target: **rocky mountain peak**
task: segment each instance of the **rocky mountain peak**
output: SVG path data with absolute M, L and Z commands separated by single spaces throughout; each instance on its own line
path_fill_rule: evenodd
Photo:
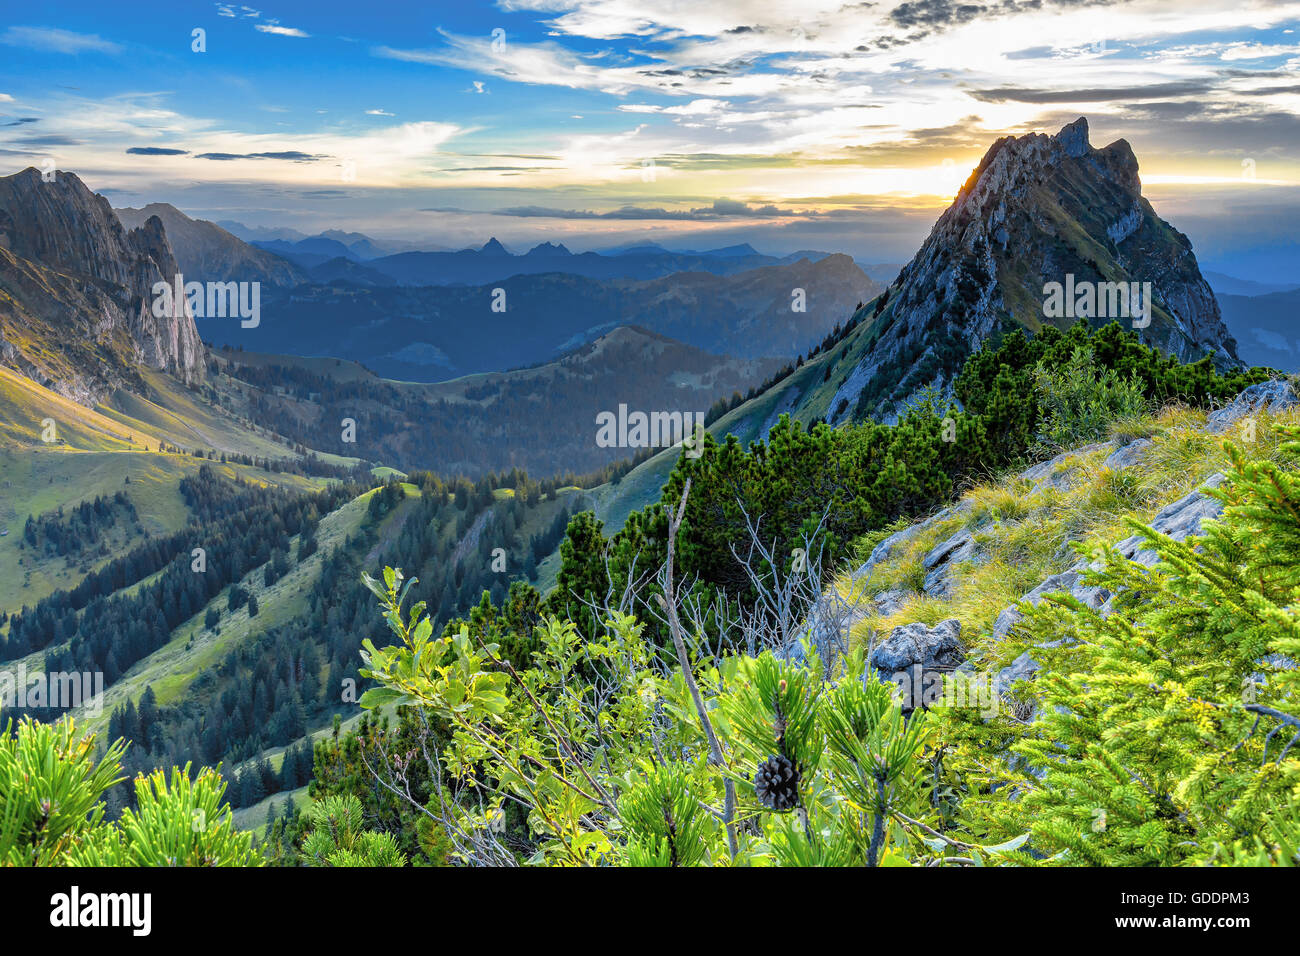
M 161 219 L 152 215 L 136 229 L 125 229 L 104 197 L 91 192 L 75 174 L 57 170 L 48 182 L 32 167 L 0 180 L 0 247 L 7 253 L 0 260 L 0 284 L 8 294 L 0 303 L 0 337 L 7 346 L 0 350 L 6 363 L 77 401 L 95 402 L 134 377 L 136 364 L 170 372 L 189 385 L 203 380 L 203 348 L 190 311 L 158 318 L 152 314 L 153 286 L 158 281 L 174 282 L 178 268 Z M 64 343 L 57 356 L 41 345 L 50 342 Z
M 151 216 L 160 219 L 176 261 L 187 280 L 204 281 L 243 281 L 290 287 L 308 281 L 308 277 L 293 264 L 270 251 L 250 245 L 214 223 L 189 217 L 169 203 L 155 202 L 138 209 L 122 208 L 115 210 L 116 216 L 127 229 L 142 226 Z
M 999 139 L 992 145 L 917 253 L 890 287 L 885 301 L 869 307 L 867 332 L 875 341 L 830 403 L 829 420 L 868 415 L 889 421 L 918 389 L 931 384 L 946 388 L 965 356 L 998 329 L 1020 326 L 1033 330 L 1047 322 L 1064 328 L 1082 317 L 1097 327 L 1116 319 L 1136 329 L 1145 341 L 1189 361 L 1210 353 L 1220 367 L 1237 364 L 1236 345 L 1223 323 L 1215 297 L 1199 271 L 1189 240 L 1160 218 L 1142 194 L 1137 159 L 1127 141 L 1118 140 L 1099 150 L 1091 145 L 1087 118 L 1080 117 L 1053 135 L 1037 133 Z M 1050 284 L 1098 290 L 1086 308 L 1054 314 L 1045 297 Z M 1148 294 L 1148 313 L 1136 317 L 1128 313 L 1131 289 Z
M 1087 154 L 1091 148 L 1088 137 L 1089 129 L 1086 117 L 1082 117 L 1068 124 L 1052 137 L 1067 156 L 1078 158 Z

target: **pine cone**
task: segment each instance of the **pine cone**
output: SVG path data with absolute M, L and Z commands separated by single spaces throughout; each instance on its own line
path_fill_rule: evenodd
M 789 812 L 795 808 L 799 801 L 798 787 L 799 775 L 794 763 L 783 755 L 774 755 L 759 765 L 754 777 L 754 785 L 757 797 L 764 807 L 776 812 Z

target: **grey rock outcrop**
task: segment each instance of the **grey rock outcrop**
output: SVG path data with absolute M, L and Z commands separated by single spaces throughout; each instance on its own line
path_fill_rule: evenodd
M 1248 416 L 1257 415 L 1266 411 L 1275 412 L 1295 407 L 1300 401 L 1294 385 L 1288 380 L 1271 380 L 1248 387 L 1229 405 L 1210 414 L 1207 419 L 1207 430 L 1212 433 L 1221 433 Z
M 932 696 L 939 688 L 938 677 L 950 673 L 966 661 L 965 650 L 960 638 L 961 624 L 954 618 L 931 627 L 919 622 L 896 627 L 887 640 L 875 648 L 868 662 L 882 680 L 895 682 L 902 692 L 904 712 L 932 703 Z
M 867 577 L 874 567 L 896 556 L 902 548 L 930 527 L 969 510 L 971 504 L 967 501 L 960 501 L 949 507 L 945 508 L 921 522 L 902 529 L 887 537 L 874 548 L 868 558 L 854 573 L 854 579 L 860 579 Z
M 1048 460 L 1032 466 L 1021 472 L 1019 477 L 1033 483 L 1033 491 L 1049 488 L 1062 489 L 1069 485 L 1080 464 L 1080 456 L 1105 447 L 1107 443 L 1097 442 L 1064 452 Z
M 922 565 L 926 573 L 923 588 L 926 594 L 935 597 L 944 597 L 951 594 L 953 583 L 952 575 L 955 566 L 964 562 L 978 561 L 981 557 L 976 544 L 973 530 L 965 528 L 959 530 L 932 549 L 922 560 Z
M 900 610 L 907 596 L 907 592 L 901 589 L 889 589 L 875 595 L 872 601 L 874 612 L 881 616 L 889 616 Z
M 941 668 L 948 669 L 954 668 L 965 660 L 964 649 L 960 639 L 961 625 L 957 619 L 949 619 L 931 627 L 919 622 L 895 627 L 889 638 L 873 651 L 870 660 L 873 667 L 885 674 L 901 671 L 918 664 L 928 670 Z
M 8 294 L 0 299 L 0 333 L 10 344 L 8 365 L 72 399 L 90 404 L 133 379 L 140 365 L 168 372 L 190 385 L 204 380 L 204 351 L 193 318 L 185 305 L 158 318 L 152 313 L 154 283 L 173 283 L 178 269 L 160 219 L 149 217 L 137 229 L 125 230 L 105 198 L 91 192 L 74 174 L 58 171 L 48 183 L 34 167 L 0 179 L 0 284 Z M 62 343 L 57 355 L 39 344 Z
M 1152 529 L 1177 541 L 1202 532 L 1204 521 L 1217 517 L 1222 511 L 1222 503 L 1200 490 L 1188 494 L 1162 509 L 1150 523 Z M 1083 573 L 1088 567 L 1099 568 L 1098 562 L 1080 561 L 1066 571 L 1049 577 L 1023 596 L 1020 602 L 1036 606 L 1048 594 L 1064 592 L 1105 615 L 1110 612 L 1112 595 L 1107 589 L 1082 584 Z M 1115 548 L 1125 557 L 1148 567 L 1154 566 L 1158 559 L 1154 551 L 1142 548 L 1145 539 L 1135 534 L 1118 543 Z M 1039 666 L 1027 652 L 995 676 L 995 686 L 1009 685 L 1012 681 L 1032 676 Z M 996 619 L 991 636 L 994 642 L 1003 640 L 1024 616 L 1016 604 L 1002 610 Z M 1225 478 L 1223 474 L 1215 474 L 1201 484 L 1202 488 L 1217 488 Z
M 1039 669 L 1039 665 L 1032 657 L 1029 651 L 1025 651 L 1009 665 L 1001 670 L 995 675 L 993 683 L 995 692 L 999 694 L 1006 694 L 1016 682 L 1033 678 Z
M 1107 457 L 1103 463 L 1103 467 L 1118 471 L 1134 466 L 1141 461 L 1152 444 L 1150 438 L 1140 438 L 1123 445 Z
M 1219 516 L 1222 512 L 1223 504 L 1218 500 L 1197 489 L 1163 508 L 1149 523 L 1152 529 L 1177 541 L 1185 540 L 1188 536 L 1201 533 L 1203 522 Z M 1154 565 L 1158 559 L 1154 551 L 1140 549 L 1144 538 L 1135 534 L 1118 543 L 1116 547 L 1125 557 L 1149 567 Z M 1210 489 L 1217 488 L 1226 479 L 1222 473 L 1216 473 L 1201 483 L 1201 488 Z

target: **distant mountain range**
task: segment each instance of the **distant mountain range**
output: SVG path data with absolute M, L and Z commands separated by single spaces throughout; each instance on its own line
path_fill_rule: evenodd
M 1248 364 L 1268 366 L 1289 372 L 1300 372 L 1300 288 L 1258 295 L 1239 295 L 1221 294 L 1217 296 L 1225 322 L 1237 341 L 1239 353 Z
M 807 260 L 723 275 L 706 272 L 675 274 L 647 280 L 602 280 L 561 272 L 519 275 L 479 286 L 362 286 L 350 280 L 263 292 L 261 325 L 248 329 L 226 319 L 202 320 L 200 328 L 206 341 L 268 353 L 341 356 L 357 360 L 384 377 L 414 381 L 438 381 L 476 372 L 497 371 L 550 360 L 621 325 L 637 325 L 715 354 L 749 358 L 796 355 L 811 347 L 881 289 L 846 256 L 832 255 L 813 263 Z M 351 265 L 354 271 L 373 268 L 373 263 Z M 493 311 L 496 301 L 505 311 Z
M 598 279 L 650 279 L 681 272 L 700 272 L 726 276 L 771 265 L 786 265 L 805 259 L 818 262 L 830 253 L 807 251 L 781 257 L 760 254 L 747 244 L 700 252 L 672 252 L 656 245 L 641 245 L 605 254 L 593 252 L 573 253 L 564 245 L 544 241 L 518 256 L 493 237 L 480 248 L 455 251 L 411 251 L 377 257 L 362 255 L 359 242 L 347 246 L 340 240 L 319 236 L 291 242 L 279 239 L 254 241 L 254 245 L 290 260 L 310 272 L 314 281 L 325 282 L 346 279 L 372 285 L 397 284 L 419 286 L 479 285 L 521 275 L 533 275 L 553 272 Z M 365 270 L 355 269 L 364 262 Z
M 1292 290 L 1300 287 L 1300 281 L 1288 282 L 1263 282 L 1240 278 L 1209 270 L 1204 270 L 1203 275 L 1216 294 L 1224 295 L 1255 296 Z
M 302 240 L 322 239 L 335 241 L 345 249 L 349 255 L 362 259 L 374 258 L 399 252 L 416 250 L 435 251 L 451 251 L 446 247 L 424 242 L 390 239 L 377 239 L 361 233 L 334 229 L 329 229 L 312 236 L 288 227 L 250 227 L 234 220 L 219 220 L 216 224 L 245 242 L 263 242 L 282 241 L 291 246 Z
M 645 279 L 599 279 L 564 273 L 521 275 L 480 286 L 366 287 L 344 279 L 327 285 L 304 281 L 298 266 L 165 204 L 116 211 L 69 172 L 48 183 L 33 169 L 0 180 L 0 358 L 8 391 L 0 399 L 10 422 L 0 440 L 28 445 L 46 416 L 79 447 L 138 448 L 140 438 L 182 449 L 295 458 L 314 450 L 394 464 L 471 473 L 518 466 L 543 475 L 601 467 L 632 453 L 595 444 L 596 414 L 625 404 L 633 409 L 705 413 L 718 400 L 753 391 L 880 290 L 846 255 L 832 255 L 727 274 L 695 272 Z M 185 304 L 157 318 L 153 288 L 179 273 L 191 281 L 263 283 L 260 325 L 246 329 L 236 318 L 196 318 Z M 358 420 L 365 441 L 355 446 L 341 444 L 337 420 Z M 719 262 L 744 263 L 755 256 L 748 246 L 711 251 Z M 496 242 L 473 254 L 508 261 L 518 259 Z M 633 259 L 662 253 L 631 248 L 609 258 Z M 563 247 L 549 246 L 537 256 L 565 256 Z M 206 350 L 200 334 L 229 349 Z M 499 288 L 504 311 L 493 310 Z
M 260 354 L 223 349 L 214 351 L 216 389 L 255 404 L 258 423 L 308 447 L 345 456 L 359 454 L 404 469 L 426 468 L 432 463 L 443 473 L 477 474 L 517 467 L 539 475 L 589 472 L 634 453 L 626 448 L 603 448 L 596 444 L 596 415 L 624 403 L 633 409 L 705 413 L 717 399 L 748 391 L 771 377 L 786 360 L 771 358 L 741 359 L 719 357 L 642 328 L 622 326 L 549 362 L 507 372 L 473 375 L 434 384 L 387 381 L 350 361 Z M 354 418 L 364 443 L 343 444 L 337 424 L 344 417 Z

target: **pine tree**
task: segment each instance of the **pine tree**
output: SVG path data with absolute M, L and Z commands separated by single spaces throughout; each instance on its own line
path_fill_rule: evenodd
M 1172 865 L 1190 862 L 1226 862 L 1249 841 L 1279 839 L 1280 815 L 1300 781 L 1299 717 L 1295 703 L 1300 677 L 1287 663 L 1300 652 L 1300 476 L 1293 465 L 1300 454 L 1300 430 L 1291 428 L 1278 454 L 1292 462 L 1289 471 L 1270 460 L 1249 461 L 1230 443 L 1226 446 L 1233 463 L 1222 486 L 1210 492 L 1225 504 L 1221 519 L 1204 524 L 1203 536 L 1178 542 L 1134 523 L 1161 561 L 1151 570 L 1106 548 L 1086 582 L 1114 592 L 1114 612 L 1105 616 L 1068 596 L 1051 599 L 1026 617 L 1025 629 L 1045 672 L 1034 684 L 1041 699 L 1038 720 L 1014 750 L 1040 769 L 1042 781 L 1026 778 L 1023 796 L 999 809 L 1013 828 L 1024 826 L 1033 833 L 1033 847 L 1062 863 L 1102 865 Z

